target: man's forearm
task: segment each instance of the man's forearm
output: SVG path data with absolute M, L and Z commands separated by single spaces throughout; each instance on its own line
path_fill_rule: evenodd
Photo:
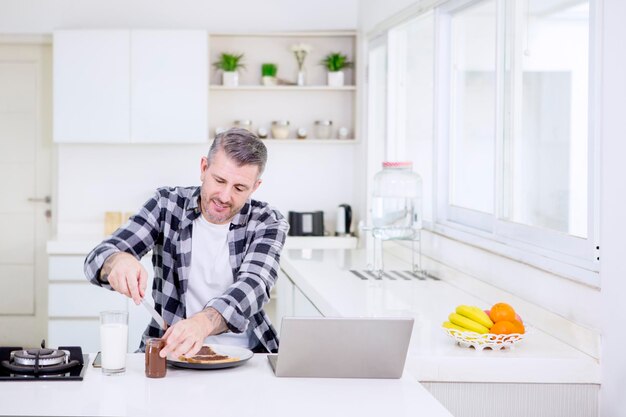
M 103 283 L 108 283 L 108 277 L 110 274 L 114 264 L 114 259 L 118 257 L 120 255 L 124 253 L 125 252 L 119 252 L 113 254 L 106 259 L 101 269 L 100 276 L 99 274 L 98 280 Z
M 206 327 L 208 332 L 207 336 L 216 335 L 223 333 L 229 330 L 223 317 L 216 309 L 210 307 L 198 313 L 205 318 Z

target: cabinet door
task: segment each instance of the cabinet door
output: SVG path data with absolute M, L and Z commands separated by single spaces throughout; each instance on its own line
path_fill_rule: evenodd
M 311 301 L 304 294 L 298 287 L 294 285 L 293 301 L 294 311 L 294 316 L 299 317 L 323 317 L 323 315 Z
M 110 142 L 128 142 L 130 138 L 130 118 L 129 114 L 130 102 L 130 76 L 129 72 L 130 60 L 130 32 L 125 30 L 81 31 L 55 31 L 53 39 L 53 136 L 55 142 L 105 143 Z
M 203 31 L 139 31 L 131 31 L 131 136 L 133 142 L 207 142 L 208 138 L 208 34 Z

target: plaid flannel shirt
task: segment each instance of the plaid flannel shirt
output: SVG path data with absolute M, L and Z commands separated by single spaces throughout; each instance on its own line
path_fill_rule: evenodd
M 192 239 L 192 222 L 202 213 L 199 205 L 200 187 L 177 187 L 173 188 L 160 188 L 128 222 L 91 251 L 86 258 L 84 268 L 86 276 L 93 284 L 112 290 L 111 286 L 99 279 L 101 268 L 109 256 L 120 251 L 127 252 L 140 259 L 151 250 L 154 275 L 152 293 L 156 309 L 170 325 L 186 318 L 184 295 L 187 289 L 191 261 Z M 277 334 L 262 307 L 268 302 L 270 291 L 277 277 L 280 255 L 289 227 L 284 217 L 265 203 L 249 199 L 231 221 L 228 237 L 230 260 L 234 281 L 222 296 L 208 300 L 205 308 L 213 307 L 223 316 L 230 331 L 241 334 L 251 325 L 253 329 L 253 337 L 269 352 L 276 352 L 278 348 Z M 139 350 L 145 350 L 145 340 L 150 337 L 161 337 L 163 332 L 153 319 L 143 334 Z

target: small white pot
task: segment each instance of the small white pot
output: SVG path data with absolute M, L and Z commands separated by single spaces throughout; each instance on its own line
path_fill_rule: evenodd
M 328 86 L 333 87 L 340 87 L 344 86 L 344 72 L 342 71 L 329 72 L 327 74 Z
M 239 81 L 238 72 L 236 71 L 224 71 L 222 75 L 222 82 L 223 86 L 230 87 L 236 87 L 239 85 Z
M 275 86 L 277 85 L 277 81 L 276 77 L 268 76 L 263 76 L 262 79 L 262 84 L 265 86 Z

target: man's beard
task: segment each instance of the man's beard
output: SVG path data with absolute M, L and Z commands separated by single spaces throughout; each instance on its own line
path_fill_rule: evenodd
M 203 201 L 207 201 L 205 210 L 204 206 L 202 210 L 209 222 L 216 224 L 223 224 L 232 219 L 241 208 L 234 208 L 230 203 L 223 204 L 219 199 L 215 198 L 211 198 L 207 199 L 202 199 Z M 214 205 L 216 200 L 219 205 L 224 207 L 228 210 L 221 214 L 215 214 L 210 210 L 210 206 L 212 203 L 212 201 Z

